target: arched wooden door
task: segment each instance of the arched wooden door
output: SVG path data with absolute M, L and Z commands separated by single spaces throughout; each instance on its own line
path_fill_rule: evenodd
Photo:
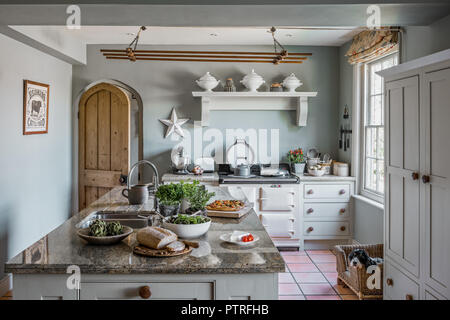
M 121 174 L 127 175 L 129 170 L 130 134 L 130 102 L 127 94 L 121 89 L 113 85 L 105 83 L 100 83 L 87 90 L 80 99 L 79 106 L 79 209 L 83 209 L 114 187 L 120 185 L 119 181 Z

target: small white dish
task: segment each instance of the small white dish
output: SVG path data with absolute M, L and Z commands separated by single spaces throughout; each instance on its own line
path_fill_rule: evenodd
M 252 234 L 254 238 L 254 240 L 250 242 L 244 242 L 240 240 L 237 240 L 233 239 L 233 233 L 227 233 L 220 235 L 220 240 L 224 241 L 225 242 L 235 244 L 241 246 L 248 246 L 255 243 L 260 239 L 259 236 Z M 243 235 L 249 234 L 247 233 L 243 233 Z

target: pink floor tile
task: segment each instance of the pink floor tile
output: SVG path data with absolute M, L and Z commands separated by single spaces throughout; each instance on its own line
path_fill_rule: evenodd
M 297 284 L 281 283 L 279 285 L 279 295 L 300 295 L 301 293 L 300 289 L 299 289 Z
M 281 255 L 284 256 L 305 256 L 306 254 L 306 252 L 304 251 L 280 251 Z
M 326 272 L 324 273 L 323 273 L 326 278 L 331 284 L 335 284 L 337 283 L 337 279 L 338 273 L 336 272 Z
M 327 254 L 331 254 L 333 253 L 329 250 L 306 250 L 307 254 L 310 255 L 312 254 L 313 255 Z
M 320 271 L 325 272 L 336 272 L 336 263 L 316 263 L 316 264 Z
M 354 294 L 352 290 L 348 288 L 344 288 L 342 285 L 334 284 L 333 287 L 338 294 L 343 295 L 350 295 Z
M 341 300 L 339 296 L 335 295 L 309 295 L 305 297 L 307 298 L 305 299 L 310 300 Z
M 308 256 L 304 255 L 306 256 L 290 255 L 286 255 L 288 256 L 284 256 L 283 258 L 286 263 L 312 263 L 311 259 Z
M 295 283 L 295 281 L 291 273 L 287 272 L 285 273 L 279 273 L 278 275 L 279 283 Z
M 305 295 L 335 295 L 336 293 L 333 289 L 329 284 L 298 284 Z
M 303 264 L 288 264 L 288 267 L 291 272 L 319 272 L 319 271 L 315 265 L 311 263 L 307 263 Z
M 283 296 L 279 296 L 279 300 L 305 300 L 305 297 L 302 295 L 281 295 Z
M 341 295 L 341 298 L 344 300 L 359 300 L 357 296 L 355 295 Z
M 294 273 L 292 274 L 297 282 L 298 283 L 326 283 L 327 281 L 325 277 L 320 273 L 306 272 L 302 273 Z
M 336 258 L 334 255 L 330 254 L 324 254 L 320 255 L 309 255 L 309 256 L 313 262 L 318 263 L 334 263 L 336 262 Z

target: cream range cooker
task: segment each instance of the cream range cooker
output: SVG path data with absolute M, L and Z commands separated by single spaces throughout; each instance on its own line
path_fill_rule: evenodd
M 245 200 L 254 204 L 254 209 L 258 215 L 261 221 L 277 247 L 301 247 L 303 243 L 302 238 L 302 218 L 300 212 L 300 191 L 299 178 L 290 174 L 288 170 L 284 169 L 282 164 L 280 167 L 280 174 L 273 176 L 265 176 L 261 175 L 261 165 L 251 165 L 251 175 L 245 177 L 241 177 L 234 175 L 232 170 L 224 165 L 219 170 L 219 184 L 222 188 L 226 188 L 228 192 L 233 198 Z

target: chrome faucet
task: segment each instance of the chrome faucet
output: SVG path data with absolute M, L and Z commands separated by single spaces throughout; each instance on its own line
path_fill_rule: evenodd
M 151 193 L 155 194 L 157 189 L 158 189 L 159 183 L 159 176 L 158 171 L 155 165 L 149 161 L 145 160 L 140 160 L 132 166 L 129 172 L 127 182 L 127 188 L 130 189 L 130 186 L 131 176 L 135 168 L 142 164 L 146 164 L 150 166 L 153 170 L 154 172 L 153 181 L 153 185 L 154 189 Z M 154 210 L 156 213 L 157 205 L 156 197 L 155 195 L 154 202 Z

